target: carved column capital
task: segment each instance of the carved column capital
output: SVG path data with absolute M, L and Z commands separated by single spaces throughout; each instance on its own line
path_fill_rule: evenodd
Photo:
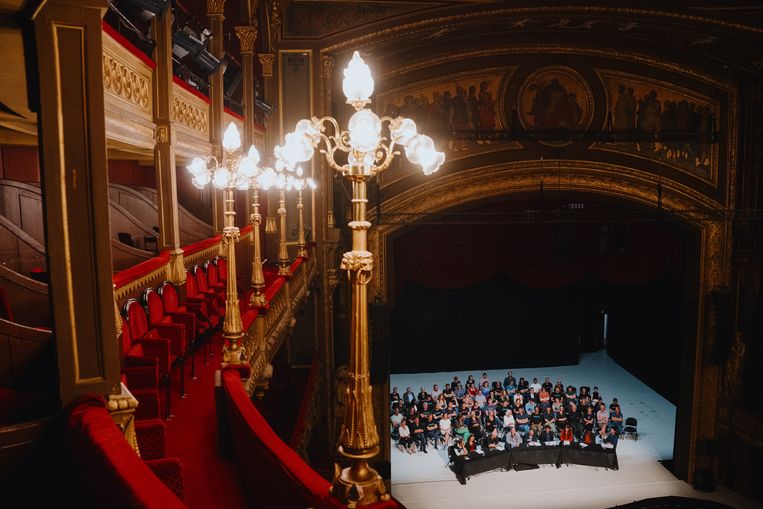
M 125 438 L 138 455 L 139 453 L 137 439 L 134 426 L 135 415 L 135 411 L 139 403 L 124 384 L 120 384 L 120 394 L 113 394 L 108 396 L 107 409 L 112 418 L 122 432 Z
M 268 77 L 273 76 L 273 65 L 275 57 L 274 53 L 261 53 L 258 55 L 260 63 L 262 67 L 262 73 L 264 77 Z
M 224 8 L 225 0 L 206 0 L 207 12 L 208 15 L 218 15 L 222 16 L 224 13 Z
M 257 35 L 257 26 L 236 26 L 235 29 L 236 34 L 239 39 L 242 54 L 250 54 L 254 53 L 254 48 Z

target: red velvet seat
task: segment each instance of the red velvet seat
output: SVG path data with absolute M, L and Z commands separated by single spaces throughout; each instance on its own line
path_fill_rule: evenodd
M 226 293 L 224 288 L 211 288 L 209 287 L 207 274 L 202 267 L 196 266 L 194 269 L 194 274 L 196 278 L 197 288 L 200 293 L 207 295 L 216 299 L 218 307 L 223 310 L 225 309 Z
M 144 460 L 162 459 L 166 456 L 166 425 L 159 419 L 146 419 L 142 420 L 136 418 L 135 423 L 135 429 L 140 455 Z
M 212 261 L 206 261 L 204 267 L 207 277 L 207 282 L 208 288 L 213 290 L 225 296 L 227 289 L 226 281 L 221 276 L 217 265 Z
M 188 312 L 179 312 L 167 313 L 164 308 L 163 300 L 157 291 L 152 288 L 148 288 L 143 295 L 143 301 L 148 312 L 149 325 L 153 327 L 174 326 L 183 332 L 185 348 L 182 354 L 184 358 L 190 344 L 191 354 L 191 377 L 195 380 L 195 342 L 197 329 L 195 315 Z
M 225 297 L 212 290 L 207 287 L 206 274 L 200 267 L 196 266 L 193 270 L 192 275 L 194 282 L 193 288 L 194 287 L 197 296 L 204 297 L 211 308 L 221 319 L 224 315 L 225 309 Z
M 205 304 L 198 302 L 187 301 L 181 305 L 179 301 L 178 292 L 173 283 L 166 281 L 158 290 L 163 302 L 165 313 L 171 315 L 174 313 L 193 313 L 196 319 L 196 332 L 197 336 L 202 334 L 212 327 L 210 323 Z
M 129 445 L 107 411 L 103 399 L 99 397 L 87 396 L 74 401 L 68 410 L 66 420 L 69 448 L 83 479 L 83 486 L 94 500 L 95 506 L 113 509 L 130 509 L 138 507 L 149 509 L 182 509 L 186 507 L 182 501 L 182 490 L 178 497 L 177 487 L 182 488 L 182 464 L 175 458 L 143 461 Z
M 130 333 L 133 340 L 138 339 L 146 339 L 151 338 L 168 340 L 170 345 L 171 361 L 179 360 L 180 366 L 180 393 L 182 398 L 184 395 L 184 373 L 183 356 L 185 352 L 185 335 L 183 326 L 176 324 L 161 324 L 149 325 L 147 316 L 143 307 L 136 299 L 129 299 L 125 304 L 124 309 L 124 313 L 127 317 Z M 169 418 L 170 397 L 168 397 L 166 402 L 167 412 Z M 167 382 L 169 386 L 169 377 L 167 377 Z
M 206 318 L 212 328 L 216 327 L 220 322 L 221 315 L 218 305 L 211 301 L 217 297 L 213 298 L 198 291 L 195 275 L 191 271 L 186 271 L 186 305 L 198 305 L 200 311 Z

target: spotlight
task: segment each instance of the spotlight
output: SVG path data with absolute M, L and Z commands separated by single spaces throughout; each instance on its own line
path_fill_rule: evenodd
M 221 60 L 215 57 L 205 49 L 205 39 L 211 37 L 211 32 L 205 30 L 200 36 L 187 26 L 180 30 L 176 30 L 173 34 L 173 54 L 179 59 L 185 58 L 186 56 L 190 55 L 201 70 L 205 73 L 209 74 L 213 73 L 221 66 Z
M 273 106 L 266 102 L 256 98 L 255 102 L 257 107 L 267 115 L 269 115 L 273 112 L 274 108 Z
M 232 62 L 229 62 L 227 67 L 224 72 L 224 89 L 226 97 L 232 97 L 240 86 L 243 76 L 240 68 Z
M 168 4 L 167 0 L 124 0 L 127 4 L 133 7 L 138 11 L 141 18 L 146 21 L 157 15 L 162 16 Z

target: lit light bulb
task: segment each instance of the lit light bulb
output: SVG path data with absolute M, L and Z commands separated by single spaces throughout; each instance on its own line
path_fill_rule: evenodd
M 212 178 L 212 184 L 218 189 L 225 189 L 230 182 L 231 178 L 231 172 L 227 168 L 223 167 L 215 172 Z
M 206 164 L 202 158 L 198 157 L 194 157 L 190 164 L 187 168 L 192 175 L 196 176 L 202 173 L 207 170 Z
M 311 121 L 306 119 L 302 119 L 296 124 L 295 132 L 304 134 L 306 136 L 311 139 L 312 142 L 315 143 L 319 137 L 320 132 L 320 128 Z
M 302 176 L 304 172 L 301 166 L 298 166 L 296 169 L 296 174 L 299 178 L 300 177 Z
M 348 128 L 350 136 L 350 146 L 356 151 L 365 153 L 375 150 L 380 142 L 381 134 L 381 120 L 371 110 L 360 110 L 353 114 L 348 123 Z
M 268 167 L 263 170 L 257 177 L 257 181 L 260 188 L 266 190 L 274 186 L 276 181 L 277 175 L 273 169 Z
M 211 172 L 205 169 L 193 177 L 192 182 L 195 187 L 202 189 L 210 183 L 212 177 Z
M 228 151 L 233 151 L 238 150 L 241 146 L 241 139 L 239 131 L 235 124 L 231 122 L 226 129 L 223 136 L 222 144 L 224 149 Z
M 247 157 L 253 161 L 255 165 L 259 165 L 259 164 L 261 160 L 259 152 L 255 146 L 251 145 L 247 155 Z
M 445 153 L 441 152 L 434 151 L 426 164 L 422 164 L 422 170 L 425 175 L 430 175 L 438 171 L 441 166 L 444 162 L 445 158 Z
M 429 175 L 437 171 L 444 162 L 444 153 L 436 151 L 433 140 L 428 136 L 419 134 L 413 137 L 406 146 L 406 157 L 414 164 L 420 165 L 425 175 Z
M 253 177 L 257 172 L 258 168 L 252 157 L 246 156 L 240 159 L 239 166 L 239 171 L 246 177 Z
M 236 180 L 234 183 L 234 187 L 238 190 L 242 191 L 246 191 L 251 188 L 251 183 L 249 178 L 242 174 L 238 172 Z
M 355 51 L 352 58 L 343 72 L 344 77 L 343 82 L 343 91 L 348 103 L 359 102 L 367 102 L 374 89 L 374 81 L 372 77 L 370 69 L 360 56 L 358 51 Z
M 313 190 L 314 190 L 317 188 L 317 184 L 312 178 L 308 178 L 307 181 L 308 186 Z
M 391 140 L 396 144 L 405 146 L 417 133 L 417 128 L 415 123 L 413 120 L 406 118 L 399 118 L 391 121 L 390 128 Z

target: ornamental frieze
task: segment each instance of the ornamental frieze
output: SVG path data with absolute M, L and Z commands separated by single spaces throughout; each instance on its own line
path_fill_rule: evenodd
M 193 130 L 198 131 L 204 134 L 208 134 L 208 112 L 196 106 L 176 95 L 173 99 L 173 114 L 175 122 L 185 126 Z
M 112 54 L 104 50 L 103 57 L 103 78 L 105 91 L 134 105 L 142 110 L 150 113 L 150 88 L 149 77 L 142 74 Z

